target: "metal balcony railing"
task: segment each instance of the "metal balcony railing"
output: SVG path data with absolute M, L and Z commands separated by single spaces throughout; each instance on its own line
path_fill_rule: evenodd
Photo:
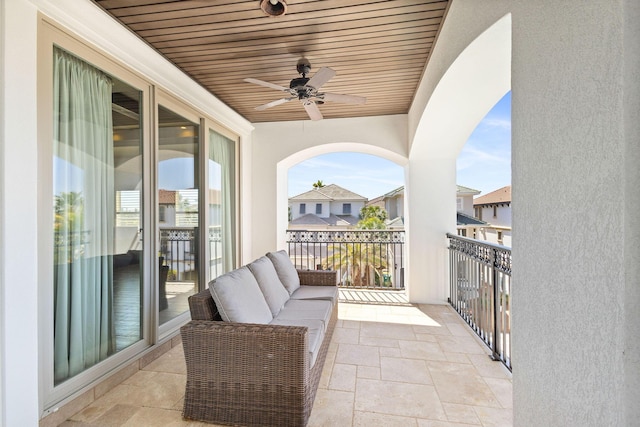
M 449 240 L 450 280 L 450 295 L 449 302 L 460 315 L 492 350 L 492 358 L 503 362 L 507 368 L 511 371 L 511 327 L 510 312 L 511 300 L 510 296 L 511 284 L 511 249 L 507 247 L 449 234 L 446 234 Z
M 404 289 L 404 231 L 374 230 L 326 231 L 288 230 L 287 235 L 288 253 L 296 268 L 303 269 L 311 269 L 334 270 L 339 272 L 340 286 L 376 289 Z

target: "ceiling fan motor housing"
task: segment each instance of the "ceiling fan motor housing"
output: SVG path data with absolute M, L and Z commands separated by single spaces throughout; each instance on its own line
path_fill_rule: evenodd
M 290 87 L 292 95 L 296 95 L 300 100 L 307 98 L 311 96 L 311 88 L 306 86 L 307 82 L 311 79 L 304 77 L 296 78 L 292 79 L 290 83 Z

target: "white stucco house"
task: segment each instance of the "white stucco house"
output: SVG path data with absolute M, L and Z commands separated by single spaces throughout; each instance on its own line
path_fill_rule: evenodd
M 289 198 L 288 204 L 291 216 L 288 229 L 322 229 L 329 228 L 337 230 L 354 228 L 359 220 L 360 211 L 365 205 L 368 199 L 335 184 L 330 184 L 319 188 L 315 188 L 311 190 Z
M 329 152 L 360 152 L 384 157 L 405 168 L 405 223 L 407 239 L 406 292 L 411 303 L 447 303 L 449 270 L 446 233 L 456 232 L 456 158 L 472 131 L 499 99 L 512 90 L 513 238 L 512 306 L 513 424 L 519 427 L 560 426 L 634 426 L 640 418 L 640 223 L 640 77 L 640 3 L 634 0 L 550 1 L 512 0 L 451 0 L 426 67 L 406 113 L 386 116 L 252 123 L 236 113 L 89 0 L 3 0 L 0 7 L 0 425 L 36 426 L 48 417 L 62 416 L 70 405 L 90 402 L 97 394 L 179 340 L 179 327 L 190 319 L 187 311 L 160 325 L 157 318 L 157 161 L 202 154 L 199 173 L 216 170 L 210 163 L 222 164 L 221 177 L 232 177 L 225 226 L 236 246 L 227 258 L 237 267 L 275 249 L 284 249 L 288 220 L 287 171 L 293 164 Z M 133 93 L 144 114 L 125 113 L 128 120 L 136 119 L 139 145 L 125 145 L 137 168 L 134 181 L 115 183 L 129 189 L 139 184 L 145 201 L 141 214 L 144 254 L 141 264 L 139 336 L 134 343 L 66 380 L 57 380 L 54 351 L 54 227 L 52 223 L 54 102 L 53 95 L 54 56 L 70 59 L 62 49 L 114 78 L 117 90 Z M 199 151 L 169 142 L 158 145 L 159 121 L 169 117 L 175 132 L 169 139 L 203 144 Z M 231 141 L 232 150 L 217 155 L 207 145 L 222 146 L 220 139 Z M 208 138 L 195 139 L 194 128 L 202 129 Z M 202 179 L 201 194 L 207 194 L 209 180 Z M 132 128 L 120 117 L 122 132 Z M 238 165 L 236 172 L 226 173 L 227 165 Z M 204 228 L 210 224 L 202 207 Z M 197 174 L 184 174 L 185 182 Z
M 512 241 L 512 224 L 511 193 L 511 186 L 506 186 L 474 199 L 473 204 L 475 212 L 475 217 L 487 223 L 487 225 L 481 228 L 476 238 L 506 246 L 511 247 Z

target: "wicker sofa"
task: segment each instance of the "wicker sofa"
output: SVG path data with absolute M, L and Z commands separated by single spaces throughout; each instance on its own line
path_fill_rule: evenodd
M 189 302 L 192 320 L 181 328 L 181 332 L 187 369 L 187 379 L 183 415 L 185 419 L 232 425 L 263 426 L 305 426 L 309 418 L 331 338 L 337 319 L 337 273 L 333 271 L 297 271 L 284 251 L 270 253 L 245 266 L 219 277 L 211 282 L 208 289 L 190 297 Z

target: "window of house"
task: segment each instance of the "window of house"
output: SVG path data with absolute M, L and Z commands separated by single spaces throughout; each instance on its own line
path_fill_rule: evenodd
M 480 206 L 479 206 L 475 208 L 476 218 L 479 218 L 477 219 L 482 220 L 482 216 L 483 208 Z
M 159 222 L 166 222 L 166 206 L 164 205 L 160 205 L 159 208 Z
M 502 231 L 498 231 L 497 234 L 498 243 L 501 244 L 503 243 L 503 233 Z
M 306 214 L 306 204 L 304 203 L 300 203 L 299 213 L 302 214 Z
M 457 197 L 457 210 L 459 211 L 463 211 L 464 206 L 463 199 L 462 197 Z
M 315 213 L 318 215 L 322 214 L 322 205 L 321 203 L 317 203 L 316 206 Z
M 493 208 L 493 217 L 496 218 L 497 216 L 497 205 L 494 205 Z
M 350 214 L 351 214 L 351 203 L 344 203 L 343 206 L 343 214 L 347 215 Z

